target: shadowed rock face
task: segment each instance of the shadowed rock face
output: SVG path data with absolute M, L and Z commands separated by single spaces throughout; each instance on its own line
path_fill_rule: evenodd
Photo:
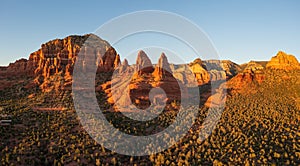
M 10 88 L 18 84 L 28 84 L 23 87 L 25 88 L 33 88 L 36 86 L 33 82 L 34 76 L 35 76 L 34 72 L 36 68 L 36 64 L 31 60 L 21 59 L 14 62 L 15 63 L 10 63 L 9 66 L 0 68 L 0 90 L 3 90 L 7 88 Z M 27 81 L 30 80 L 31 80 L 31 82 Z
M 230 79 L 231 78 L 237 74 L 241 71 L 241 67 L 239 65 L 228 60 L 208 60 L 203 62 L 203 66 L 204 66 L 206 70 L 211 71 L 222 71 L 226 73 L 224 73 L 218 74 L 221 76 L 214 77 L 217 79 L 210 79 L 212 80 L 216 80 L 225 79 L 221 77 L 225 76 L 223 75 L 225 74 L 226 79 Z
M 32 61 L 24 59 L 20 59 L 13 63 L 10 63 L 8 67 L 6 67 L 5 71 L 8 77 L 9 76 L 16 77 L 33 76 L 35 68 L 34 63 Z
M 287 70 L 300 69 L 300 65 L 298 61 L 293 55 L 289 55 L 284 52 L 280 51 L 279 51 L 276 56 L 272 57 L 271 60 L 267 63 L 266 67 L 272 69 L 280 69 Z
M 209 82 L 211 77 L 210 76 L 209 72 L 203 67 L 203 63 L 202 62 L 199 58 L 193 61 L 193 62 L 189 64 L 189 69 L 191 70 L 199 85 L 201 85 Z
M 229 79 L 236 75 L 237 73 L 241 71 L 241 68 L 236 64 L 230 61 L 226 60 L 212 60 L 202 61 L 201 59 L 197 58 L 197 59 L 187 65 L 184 64 L 180 65 L 176 65 L 172 64 L 171 67 L 174 76 L 179 80 L 185 84 L 189 84 L 189 83 L 194 81 L 195 80 L 197 81 L 199 86 L 209 83 L 211 81 L 217 81 Z

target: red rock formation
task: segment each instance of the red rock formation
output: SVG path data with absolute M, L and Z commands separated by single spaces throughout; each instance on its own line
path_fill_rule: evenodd
M 252 90 L 251 87 L 255 87 L 257 85 L 261 84 L 264 80 L 265 77 L 264 72 L 264 67 L 261 65 L 253 61 L 250 61 L 245 68 L 244 71 L 238 74 L 227 82 L 228 89 L 232 89 L 232 92 L 237 91 L 237 92 L 242 91 L 248 90 L 250 91 Z
M 2 67 L 2 70 L 0 72 L 0 78 L 12 77 L 16 78 L 23 77 L 27 77 L 32 76 L 34 75 L 34 71 L 35 69 L 32 63 L 32 61 L 29 61 L 25 59 L 20 59 L 13 63 L 10 63 L 8 67 Z
M 272 69 L 278 69 L 287 70 L 300 69 L 300 65 L 298 61 L 293 55 L 289 55 L 282 51 L 279 51 L 276 56 L 272 57 L 271 60 L 267 63 L 266 67 Z
M 227 91 L 229 91 L 229 93 L 237 93 L 235 92 L 242 93 L 255 93 L 256 91 L 257 86 L 261 84 L 264 81 L 265 77 L 264 73 L 264 69 L 261 65 L 257 64 L 254 62 L 249 62 L 247 67 L 244 70 L 244 71 L 238 74 L 226 82 L 221 84 L 217 90 L 216 88 L 216 92 L 210 95 L 205 103 L 205 106 L 210 107 L 217 107 L 224 106 L 226 99 L 227 95 Z
M 261 84 L 264 81 L 265 77 L 265 69 L 263 65 L 261 64 L 265 64 L 264 62 L 260 62 L 250 61 L 249 63 L 245 64 L 246 66 L 243 72 L 237 75 L 227 82 L 228 88 L 233 90 L 232 91 L 232 92 L 236 91 L 239 92 L 243 91 L 244 92 L 248 91 L 247 92 L 251 93 L 255 92 L 256 86 Z M 267 70 L 268 69 L 290 70 L 295 70 L 300 69 L 300 67 L 299 63 L 295 57 L 291 55 L 289 55 L 281 51 L 279 51 L 277 55 L 273 57 L 272 58 L 266 65 Z
M 235 89 L 245 88 L 245 86 L 247 86 L 251 84 L 252 83 L 256 83 L 254 82 L 260 83 L 264 80 L 264 76 L 265 75 L 251 72 L 249 73 L 241 73 L 236 76 L 230 80 L 228 84 L 231 85 L 230 83 L 232 83 L 233 86 L 234 84 Z
M 208 71 L 203 67 L 203 63 L 202 62 L 199 58 L 193 61 L 193 62 L 189 64 L 190 69 L 194 75 L 194 76 L 196 79 L 199 85 L 201 85 L 209 82 L 210 80 L 210 75 Z M 193 79 L 192 77 L 191 79 Z
M 115 58 L 114 56 L 114 61 L 113 68 L 115 69 L 121 65 L 120 55 L 118 53 Z
M 167 102 L 180 99 L 188 96 L 181 96 L 180 90 L 181 85 L 192 86 L 196 84 L 201 85 L 207 84 L 211 81 L 216 81 L 228 79 L 234 77 L 227 82 L 227 87 L 238 91 L 244 87 L 261 84 L 264 80 L 264 68 L 265 66 L 269 69 L 282 69 L 287 70 L 296 69 L 300 69 L 299 63 L 294 56 L 285 54 L 284 52 L 280 52 L 266 65 L 262 65 L 253 61 L 245 65 L 245 68 L 242 73 L 236 74 L 242 70 L 240 66 L 230 61 L 220 61 L 214 60 L 204 61 L 197 59 L 187 65 L 170 65 L 165 54 L 162 53 L 157 64 L 154 68 L 150 60 L 144 51 L 139 51 L 136 62 L 136 65 L 130 66 L 126 58 L 121 65 L 120 61 L 120 57 L 115 50 L 105 41 L 94 35 L 86 35 L 82 36 L 70 36 L 63 39 L 56 39 L 41 45 L 40 49 L 30 55 L 29 60 L 21 59 L 11 64 L 7 67 L 0 67 L 0 90 L 10 87 L 17 84 L 23 84 L 25 88 L 32 89 L 38 86 L 44 91 L 71 89 L 73 70 L 75 62 L 79 62 L 81 68 L 87 71 L 91 69 L 95 65 L 97 73 L 105 72 L 112 73 L 115 69 L 121 75 L 115 80 L 109 81 L 97 87 L 96 91 L 102 90 L 107 94 L 109 103 L 115 104 L 112 93 L 112 85 L 115 83 L 120 90 L 116 93 L 127 93 L 125 82 L 129 82 L 128 88 L 128 93 L 130 93 L 130 100 L 137 105 L 143 105 L 147 107 L 147 102 L 149 105 L 149 93 L 151 89 L 159 87 L 163 89 L 167 96 Z M 223 101 L 224 97 L 217 93 L 213 96 Z M 120 99 L 124 104 L 128 101 Z M 212 104 L 212 98 L 207 101 Z
M 226 76 L 225 74 L 226 79 L 230 79 L 231 78 L 237 74 L 241 71 L 242 71 L 239 65 L 228 60 L 206 60 L 208 61 L 204 61 L 203 64 L 204 68 L 209 71 L 215 71 L 211 73 L 215 75 L 215 79 L 212 78 L 210 79 L 214 81 L 219 80 L 223 80 L 224 73 L 223 72 L 225 72 Z M 222 72 L 217 74 L 216 71 Z M 221 77 L 218 77 L 219 76 Z
M 29 59 L 30 60 L 22 59 L 10 64 L 7 68 L 3 68 L 0 72 L 0 78 L 6 78 L 29 77 L 33 80 L 28 87 L 32 87 L 32 83 L 34 83 L 44 91 L 51 91 L 55 87 L 58 89 L 70 88 L 72 77 L 73 68 L 76 60 L 79 55 L 85 57 L 82 62 L 82 66 L 89 67 L 85 64 L 93 64 L 98 65 L 97 72 L 111 72 L 120 65 L 120 58 L 114 49 L 107 42 L 92 34 L 88 35 L 80 36 L 72 35 L 74 36 L 69 36 L 63 39 L 56 39 L 41 45 L 40 49 L 30 54 Z
M 221 70 L 222 71 L 215 70 L 211 70 L 209 71 L 210 77 L 209 76 L 210 80 L 211 81 L 215 81 L 226 80 L 227 76 L 225 71 Z
M 114 48 L 109 46 L 109 47 L 105 52 L 105 53 L 101 58 L 101 54 L 99 54 L 97 55 L 100 62 L 98 66 L 99 66 L 97 72 L 105 72 L 114 71 L 120 64 L 120 57 L 116 52 Z
M 146 54 L 142 51 L 139 51 L 136 62 L 137 63 L 134 70 L 128 64 L 127 59 L 122 64 L 117 70 L 116 76 L 113 76 L 113 80 L 101 86 L 103 91 L 107 94 L 108 98 L 108 102 L 112 104 L 116 104 L 120 108 L 132 108 L 132 104 L 141 109 L 145 109 L 149 107 L 151 102 L 150 103 L 149 95 L 150 91 L 154 88 L 162 88 L 166 95 L 166 98 L 160 100 L 164 100 L 168 103 L 174 100 L 180 100 L 181 96 L 181 90 L 179 84 L 180 81 L 173 77 L 167 58 L 163 53 L 160 58 L 158 63 L 154 70 L 150 60 Z M 157 101 L 160 99 L 155 99 L 153 100 Z M 158 98 L 162 96 L 155 96 Z M 118 111 L 124 111 L 123 109 Z
M 170 65 L 167 58 L 164 53 L 162 53 L 159 59 L 158 64 L 157 64 L 153 73 L 154 79 L 156 81 L 162 80 L 169 77 L 172 77 L 172 72 L 170 68 Z
M 138 53 L 138 55 L 136 61 L 136 69 L 135 69 L 138 75 L 140 76 L 144 74 L 151 73 L 154 71 L 153 65 L 152 65 L 151 61 L 144 51 L 140 50 Z
M 34 67 L 32 63 L 32 61 L 29 61 L 25 59 L 20 59 L 13 63 L 10 63 L 9 66 L 5 67 L 1 67 L 0 74 L 0 90 L 5 90 L 3 89 L 9 88 L 17 84 L 23 83 L 27 84 L 25 83 L 31 84 L 30 86 L 26 84 L 24 88 L 32 88 L 32 82 L 26 81 L 33 77 L 35 68 Z
M 171 70 L 170 65 L 166 56 L 163 52 L 160 57 L 153 73 L 152 74 L 153 78 L 154 76 L 154 81 L 150 84 L 154 87 L 158 87 L 162 88 L 165 92 L 167 96 L 169 101 L 177 100 L 181 100 L 181 97 L 185 97 L 180 95 L 182 94 L 181 91 L 180 86 L 181 82 L 174 77 Z
M 149 93 L 152 88 L 156 88 L 159 87 L 163 89 L 166 94 L 167 98 L 167 102 L 169 102 L 175 100 L 180 100 L 180 88 L 178 82 L 173 76 L 171 72 L 170 66 L 168 62 L 167 58 L 163 52 L 160 57 L 157 65 L 154 70 L 153 70 L 151 62 L 147 55 L 142 51 L 140 51 L 137 58 L 137 66 L 149 66 L 147 69 L 147 67 L 138 74 L 138 78 L 134 77 L 130 83 L 130 96 L 132 101 L 137 101 L 142 104 L 139 105 L 146 105 L 147 108 L 147 102 L 149 102 Z
M 124 60 L 121 65 L 120 65 L 118 69 L 120 73 L 124 73 L 127 69 L 128 71 L 129 65 L 127 59 L 124 59 Z
M 187 66 L 188 65 L 171 65 L 174 76 L 183 83 L 187 85 L 192 84 L 196 81 L 197 81 L 199 86 L 209 83 L 211 81 L 218 81 L 222 80 L 229 79 L 236 75 L 241 69 L 238 65 L 230 61 L 226 60 L 221 61 L 217 60 L 213 60 L 203 61 L 201 59 L 197 58 Z

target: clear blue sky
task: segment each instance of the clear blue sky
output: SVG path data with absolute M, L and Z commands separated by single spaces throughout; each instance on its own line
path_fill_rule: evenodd
M 192 1 L 160 0 L 143 1 L 139 0 L 123 1 L 65 1 L 61 0 L 41 1 L 35 0 L 29 1 L 2 0 L 0 3 L 0 34 L 1 38 L 0 43 L 0 53 L 1 61 L 0 65 L 6 65 L 22 57 L 28 58 L 30 53 L 38 49 L 41 44 L 56 38 L 63 38 L 72 34 L 84 34 L 93 32 L 102 24 L 117 16 L 131 12 L 142 10 L 162 10 L 176 13 L 185 17 L 194 22 L 207 33 L 219 52 L 222 59 L 229 59 L 240 64 L 252 60 L 269 60 L 279 49 L 296 56 L 299 61 L 300 57 L 300 1 L 294 0 L 230 0 L 225 1 L 219 0 Z

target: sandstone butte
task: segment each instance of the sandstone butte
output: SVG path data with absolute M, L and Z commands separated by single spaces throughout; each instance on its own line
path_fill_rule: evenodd
M 228 88 L 232 88 L 232 89 L 237 90 L 246 89 L 243 87 L 247 86 L 250 86 L 254 84 L 260 84 L 264 81 L 265 75 L 265 70 L 269 69 L 270 70 L 286 70 L 284 71 L 293 70 L 298 70 L 300 69 L 300 65 L 298 61 L 293 55 L 289 55 L 281 51 L 280 51 L 273 57 L 272 57 L 270 61 L 266 62 L 260 62 L 250 61 L 249 63 L 245 64 L 245 66 L 244 70 L 228 81 L 227 84 Z
M 1 89 L 8 88 L 20 82 L 27 82 L 24 80 L 31 80 L 24 88 L 31 88 L 37 86 L 43 91 L 48 92 L 55 89 L 57 90 L 62 89 L 70 89 L 72 80 L 72 74 L 75 62 L 79 53 L 83 57 L 88 57 L 95 56 L 94 61 L 98 64 L 97 72 L 107 72 L 112 71 L 117 68 L 120 62 L 120 56 L 116 52 L 114 48 L 109 45 L 109 43 L 92 34 L 87 34 L 89 35 L 79 36 L 75 35 L 69 36 L 63 39 L 58 39 L 52 40 L 44 44 L 42 44 L 40 49 L 30 54 L 28 61 L 25 59 L 18 60 L 14 63 L 10 63 L 8 67 L 2 67 L 0 73 L 1 82 L 10 82 L 0 88 Z M 87 58 L 81 62 L 86 63 L 92 59 Z
M 295 56 L 286 54 L 285 52 L 281 51 L 279 51 L 276 56 L 272 57 L 270 61 L 267 63 L 266 67 L 272 69 L 280 69 L 287 70 L 300 69 L 300 65 L 298 61 Z

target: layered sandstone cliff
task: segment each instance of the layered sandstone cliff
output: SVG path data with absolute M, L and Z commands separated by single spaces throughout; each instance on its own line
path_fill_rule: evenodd
M 287 70 L 300 69 L 300 65 L 298 61 L 295 56 L 284 53 L 286 52 L 280 51 L 279 51 L 276 56 L 272 57 L 271 60 L 267 63 L 266 67 L 272 69 L 278 69 Z
M 70 88 L 72 80 L 72 74 L 75 63 L 78 56 L 86 57 L 81 63 L 86 64 L 90 61 L 97 66 L 97 72 L 111 72 L 120 65 L 120 56 L 116 52 L 114 48 L 109 45 L 110 44 L 97 36 L 89 33 L 88 35 L 80 36 L 75 35 L 69 36 L 63 39 L 58 39 L 52 40 L 44 44 L 42 44 L 40 49 L 30 54 L 29 59 L 22 59 L 10 64 L 8 67 L 4 68 L 0 71 L 0 76 L 2 79 L 28 77 L 33 80 L 29 83 L 32 86 L 39 86 L 42 91 L 50 91 L 54 89 L 58 90 L 61 89 Z M 1 88 L 8 88 L 14 84 L 11 84 Z

